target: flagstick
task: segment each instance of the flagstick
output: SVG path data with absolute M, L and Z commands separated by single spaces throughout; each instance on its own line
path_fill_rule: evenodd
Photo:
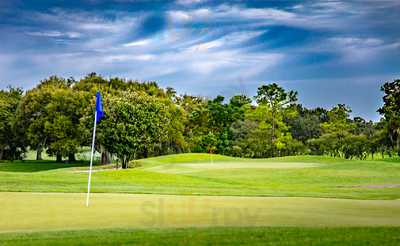
M 90 166 L 89 170 L 88 183 L 88 188 L 86 200 L 86 205 L 88 208 L 89 204 L 90 191 L 91 183 L 91 175 L 92 171 L 93 157 L 94 153 L 95 139 L 96 132 L 97 118 L 97 113 L 95 110 L 94 124 L 93 135 L 91 151 Z

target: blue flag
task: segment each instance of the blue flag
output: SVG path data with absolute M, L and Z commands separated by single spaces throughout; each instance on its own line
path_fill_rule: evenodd
M 96 94 L 96 122 L 98 122 L 104 117 L 104 113 L 102 104 L 102 100 L 100 92 L 98 91 Z

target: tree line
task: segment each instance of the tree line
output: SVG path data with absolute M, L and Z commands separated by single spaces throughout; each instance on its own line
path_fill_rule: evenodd
M 112 156 L 116 156 L 124 169 L 128 166 L 129 161 L 145 157 L 184 152 L 197 152 L 216 153 L 239 157 L 258 158 L 303 154 L 328 155 L 337 157 L 365 159 L 368 155 L 400 155 L 400 79 L 385 83 L 380 89 L 384 92 L 383 105 L 378 111 L 382 116 L 379 122 L 368 121 L 360 117 L 350 118 L 351 109 L 343 104 L 339 104 L 330 109 L 320 108 L 307 108 L 298 102 L 297 92 L 286 90 L 276 83 L 266 84 L 259 87 L 255 96 L 239 95 L 226 99 L 222 96 L 210 98 L 188 95 L 178 95 L 173 88 L 161 88 L 154 82 L 141 82 L 123 79 L 117 77 L 108 79 L 101 77 L 94 72 L 79 80 L 69 79 L 53 76 L 41 81 L 35 88 L 27 91 L 11 87 L 0 91 L 0 159 L 7 160 L 22 159 L 29 148 L 36 151 L 36 159 L 40 160 L 44 150 L 51 156 L 55 156 L 57 161 L 75 161 L 75 156 L 83 146 L 90 146 L 94 115 L 95 93 L 99 90 L 103 96 L 105 116 L 99 124 L 96 140 L 96 150 L 101 153 L 101 163 L 109 163 Z

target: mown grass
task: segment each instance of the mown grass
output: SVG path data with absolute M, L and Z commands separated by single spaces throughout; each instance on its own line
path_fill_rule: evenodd
M 236 226 L 303 226 L 307 227 L 342 226 L 400 226 L 400 200 L 365 200 L 313 198 L 265 197 L 196 196 L 115 194 L 106 194 L 102 193 L 92 194 L 89 207 L 85 207 L 85 193 L 57 193 L 1 192 L 0 197 L 0 231 L 54 230 L 102 228 L 158 228 L 181 227 Z
M 301 156 L 254 160 L 234 158 L 225 156 L 201 154 L 183 154 L 145 159 L 139 161 L 141 167 L 124 170 L 114 170 L 109 167 L 98 166 L 94 169 L 109 169 L 93 173 L 92 192 L 169 194 L 192 195 L 223 195 L 246 196 L 279 196 L 349 198 L 358 199 L 400 199 L 400 162 L 395 160 L 385 161 L 373 161 L 347 160 L 316 156 Z M 67 164 L 60 164 L 49 161 L 26 161 L 0 163 L 0 191 L 51 192 L 85 192 L 87 179 L 87 163 Z M 317 164 L 313 167 L 301 168 L 254 168 L 255 163 L 259 165 L 292 165 Z M 242 168 L 224 168 L 227 161 L 231 165 L 240 165 Z M 217 167 L 220 163 L 223 168 L 210 168 L 214 163 Z M 251 163 L 253 168 L 246 168 L 247 163 Z M 205 168 L 201 168 L 202 163 L 206 164 Z M 189 166 L 196 163 L 195 167 Z
M 354 246 L 369 245 L 374 245 L 387 246 L 398 245 L 400 241 L 400 228 L 383 227 L 368 228 L 274 228 L 263 227 L 259 228 L 202 228 L 174 229 L 132 230 L 128 229 L 67 231 L 32 233 L 23 233 L 1 234 L 0 239 L 0 244 L 5 246 L 32 245 L 145 245 L 258 245 L 291 246 L 303 245 L 312 246 L 343 246 L 350 245 Z
M 0 162 L 0 245 L 244 245 L 398 245 L 400 241 L 400 200 L 390 200 L 400 198 L 400 162 L 398 158 L 383 160 L 347 160 L 316 156 L 300 156 L 253 160 L 203 154 L 184 154 L 151 158 L 137 161 L 140 167 L 126 170 L 113 170 L 111 166 L 94 166 L 97 172 L 93 173 L 91 205 L 88 209 L 84 206 L 87 181 L 87 161 L 70 164 L 50 161 L 36 161 Z M 137 193 L 133 194 L 104 194 L 100 193 Z M 199 196 L 183 196 L 179 195 L 203 195 Z M 330 198 L 353 198 L 349 199 L 334 199 Z

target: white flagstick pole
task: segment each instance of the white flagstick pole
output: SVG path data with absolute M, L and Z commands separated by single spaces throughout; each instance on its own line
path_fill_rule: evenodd
M 94 124 L 93 135 L 91 151 L 90 166 L 89 170 L 88 183 L 88 188 L 86 200 L 86 205 L 88 208 L 89 204 L 90 191 L 91 183 L 91 175 L 92 171 L 93 157 L 94 153 L 95 139 L 96 132 L 97 118 L 97 113 L 95 110 Z

